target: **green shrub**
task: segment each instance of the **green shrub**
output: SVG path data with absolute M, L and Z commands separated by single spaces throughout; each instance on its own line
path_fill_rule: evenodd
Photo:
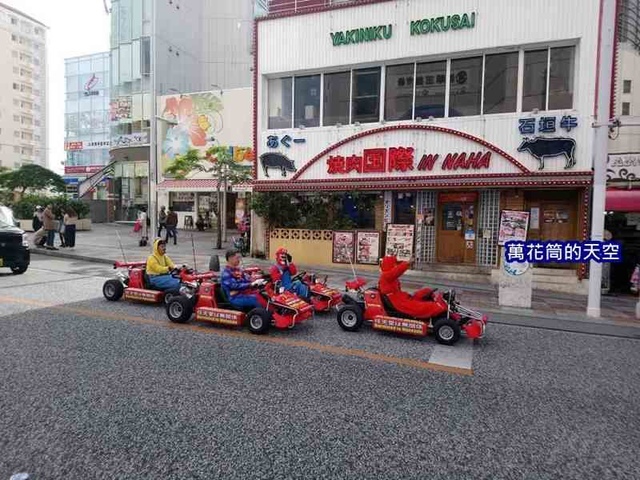
M 84 218 L 89 214 L 90 210 L 89 205 L 77 199 L 70 199 L 64 196 L 51 197 L 39 195 L 25 195 L 22 199 L 16 202 L 11 205 L 15 218 L 20 219 L 27 219 L 32 218 L 36 207 L 39 206 L 46 207 L 49 203 L 53 205 L 54 214 L 57 216 L 61 213 L 61 210 L 71 207 L 75 210 L 79 218 Z

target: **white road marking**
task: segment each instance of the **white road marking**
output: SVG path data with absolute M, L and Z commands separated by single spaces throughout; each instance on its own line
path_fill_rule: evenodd
M 450 367 L 465 369 L 472 369 L 473 351 L 473 341 L 463 338 L 453 346 L 436 345 L 429 360 L 429 363 Z

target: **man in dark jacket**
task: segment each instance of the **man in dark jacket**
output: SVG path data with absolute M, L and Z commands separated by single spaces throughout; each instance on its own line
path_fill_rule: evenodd
M 169 209 L 166 219 L 166 233 L 165 242 L 168 243 L 169 238 L 173 236 L 175 246 L 177 243 L 177 229 L 178 219 L 177 215 L 173 210 Z
M 43 220 L 44 225 L 44 229 L 47 234 L 47 244 L 46 248 L 53 250 L 58 250 L 54 245 L 54 241 L 56 230 L 56 225 L 55 216 L 53 212 L 53 208 L 52 204 L 48 204 L 44 211 Z

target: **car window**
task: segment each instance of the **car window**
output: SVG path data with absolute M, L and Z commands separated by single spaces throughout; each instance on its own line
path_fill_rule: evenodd
M 9 226 L 13 227 L 15 224 L 12 212 L 10 209 L 4 206 L 0 206 L 0 225 L 3 226 Z

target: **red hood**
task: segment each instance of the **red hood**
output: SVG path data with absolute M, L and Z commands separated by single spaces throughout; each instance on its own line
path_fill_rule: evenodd
M 381 266 L 381 270 L 384 272 L 391 270 L 397 265 L 397 258 L 394 256 L 386 256 L 382 258 Z

